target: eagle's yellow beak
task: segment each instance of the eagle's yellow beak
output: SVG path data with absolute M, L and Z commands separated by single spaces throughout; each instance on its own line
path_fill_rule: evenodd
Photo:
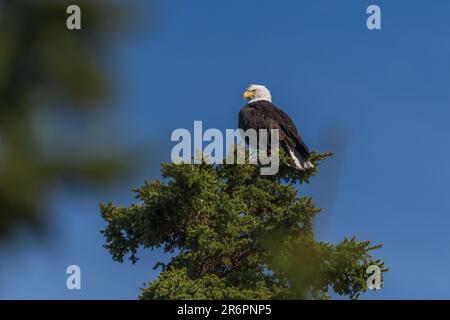
M 248 90 L 246 90 L 243 95 L 244 99 L 248 99 L 248 100 L 252 99 L 255 95 L 255 92 Z

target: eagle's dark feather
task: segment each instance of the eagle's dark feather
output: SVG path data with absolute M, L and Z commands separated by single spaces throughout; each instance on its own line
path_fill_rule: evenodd
M 243 130 L 253 129 L 257 130 L 262 129 L 268 129 L 269 138 L 270 136 L 270 129 L 279 129 L 280 148 L 281 146 L 288 156 L 293 152 L 295 156 L 299 161 L 301 165 L 300 169 L 304 169 L 308 161 L 310 154 L 309 149 L 303 141 L 298 131 L 293 122 L 287 114 L 268 101 L 262 100 L 247 104 L 247 105 L 239 111 L 239 120 L 238 127 Z M 270 138 L 268 139 L 268 143 L 270 143 Z

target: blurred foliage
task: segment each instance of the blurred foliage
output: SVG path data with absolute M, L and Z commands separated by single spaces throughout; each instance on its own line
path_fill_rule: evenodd
M 371 246 L 368 241 L 359 242 L 352 238 L 343 240 L 339 245 L 314 240 L 313 219 L 320 210 L 315 207 L 310 197 L 299 197 L 295 186 L 305 182 L 318 173 L 319 162 L 332 155 L 313 153 L 310 160 L 316 166 L 302 173 L 287 164 L 292 160 L 281 153 L 281 164 L 279 174 L 272 176 L 260 176 L 260 165 L 218 165 L 162 164 L 163 181 L 146 181 L 144 186 L 135 190 L 140 203 L 125 208 L 107 204 L 101 205 L 102 216 L 107 222 L 106 228 L 102 231 L 106 238 L 106 246 L 114 260 L 121 262 L 127 254 L 135 264 L 138 247 L 151 248 L 163 247 L 165 251 L 177 253 L 168 264 L 158 263 L 155 268 L 162 267 L 162 271 L 157 278 L 141 291 L 141 299 L 328 299 L 330 289 L 340 295 L 356 298 L 367 289 L 367 277 L 366 270 L 369 265 L 378 265 L 383 273 L 387 270 L 382 261 L 372 258 L 370 251 L 382 246 Z
M 0 237 L 5 237 L 20 224 L 40 226 L 42 220 L 42 206 L 53 182 L 66 178 L 92 182 L 103 182 L 113 177 L 123 166 L 122 160 L 115 156 L 117 152 L 100 145 L 101 152 L 93 152 L 83 146 L 95 140 L 95 136 L 84 137 L 83 128 L 77 131 L 78 139 L 66 139 L 65 127 L 71 127 L 73 117 L 82 122 L 91 117 L 92 109 L 97 109 L 108 95 L 110 85 L 100 63 L 103 46 L 107 41 L 112 28 L 120 16 L 113 2 L 93 1 L 85 0 L 76 2 L 82 9 L 82 30 L 70 31 L 66 28 L 66 9 L 73 1 L 50 0 L 1 0 L 0 5 Z M 58 116 L 58 132 L 50 132 L 50 138 L 44 134 L 52 124 L 51 116 L 43 119 L 38 116 L 43 112 Z

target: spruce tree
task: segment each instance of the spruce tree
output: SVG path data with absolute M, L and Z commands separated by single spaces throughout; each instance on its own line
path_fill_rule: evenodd
M 133 264 L 138 261 L 137 252 L 139 247 L 150 249 L 160 247 L 174 256 L 168 264 L 158 262 L 153 268 L 162 268 L 159 276 L 141 290 L 140 299 L 328 299 L 331 291 L 354 299 L 367 289 L 367 266 L 378 265 L 383 273 L 387 270 L 383 262 L 372 257 L 369 251 L 382 247 L 378 245 L 371 246 L 369 241 L 358 242 L 354 237 L 344 239 L 341 243 L 335 244 L 314 240 L 313 219 L 320 210 L 316 208 L 311 197 L 298 195 L 297 186 L 301 191 L 301 185 L 317 174 L 320 161 L 330 157 L 330 153 L 321 154 L 313 152 L 311 158 L 314 168 L 301 173 L 288 165 L 289 161 L 281 152 L 282 161 L 278 174 L 273 176 L 260 176 L 260 166 L 249 164 L 242 165 L 182 164 L 162 163 L 162 180 L 146 181 L 143 186 L 135 190 L 139 202 L 128 207 L 117 207 L 110 203 L 101 205 L 101 214 L 108 224 L 102 232 L 106 238 L 106 246 L 115 261 L 122 262 L 127 255 Z

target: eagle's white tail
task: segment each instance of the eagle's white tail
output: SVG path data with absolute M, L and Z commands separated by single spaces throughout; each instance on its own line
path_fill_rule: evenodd
M 298 169 L 301 171 L 305 171 L 305 170 L 313 168 L 315 166 L 309 161 L 302 161 L 299 159 L 298 158 L 290 148 L 289 151 L 290 154 L 293 159 L 297 169 Z

